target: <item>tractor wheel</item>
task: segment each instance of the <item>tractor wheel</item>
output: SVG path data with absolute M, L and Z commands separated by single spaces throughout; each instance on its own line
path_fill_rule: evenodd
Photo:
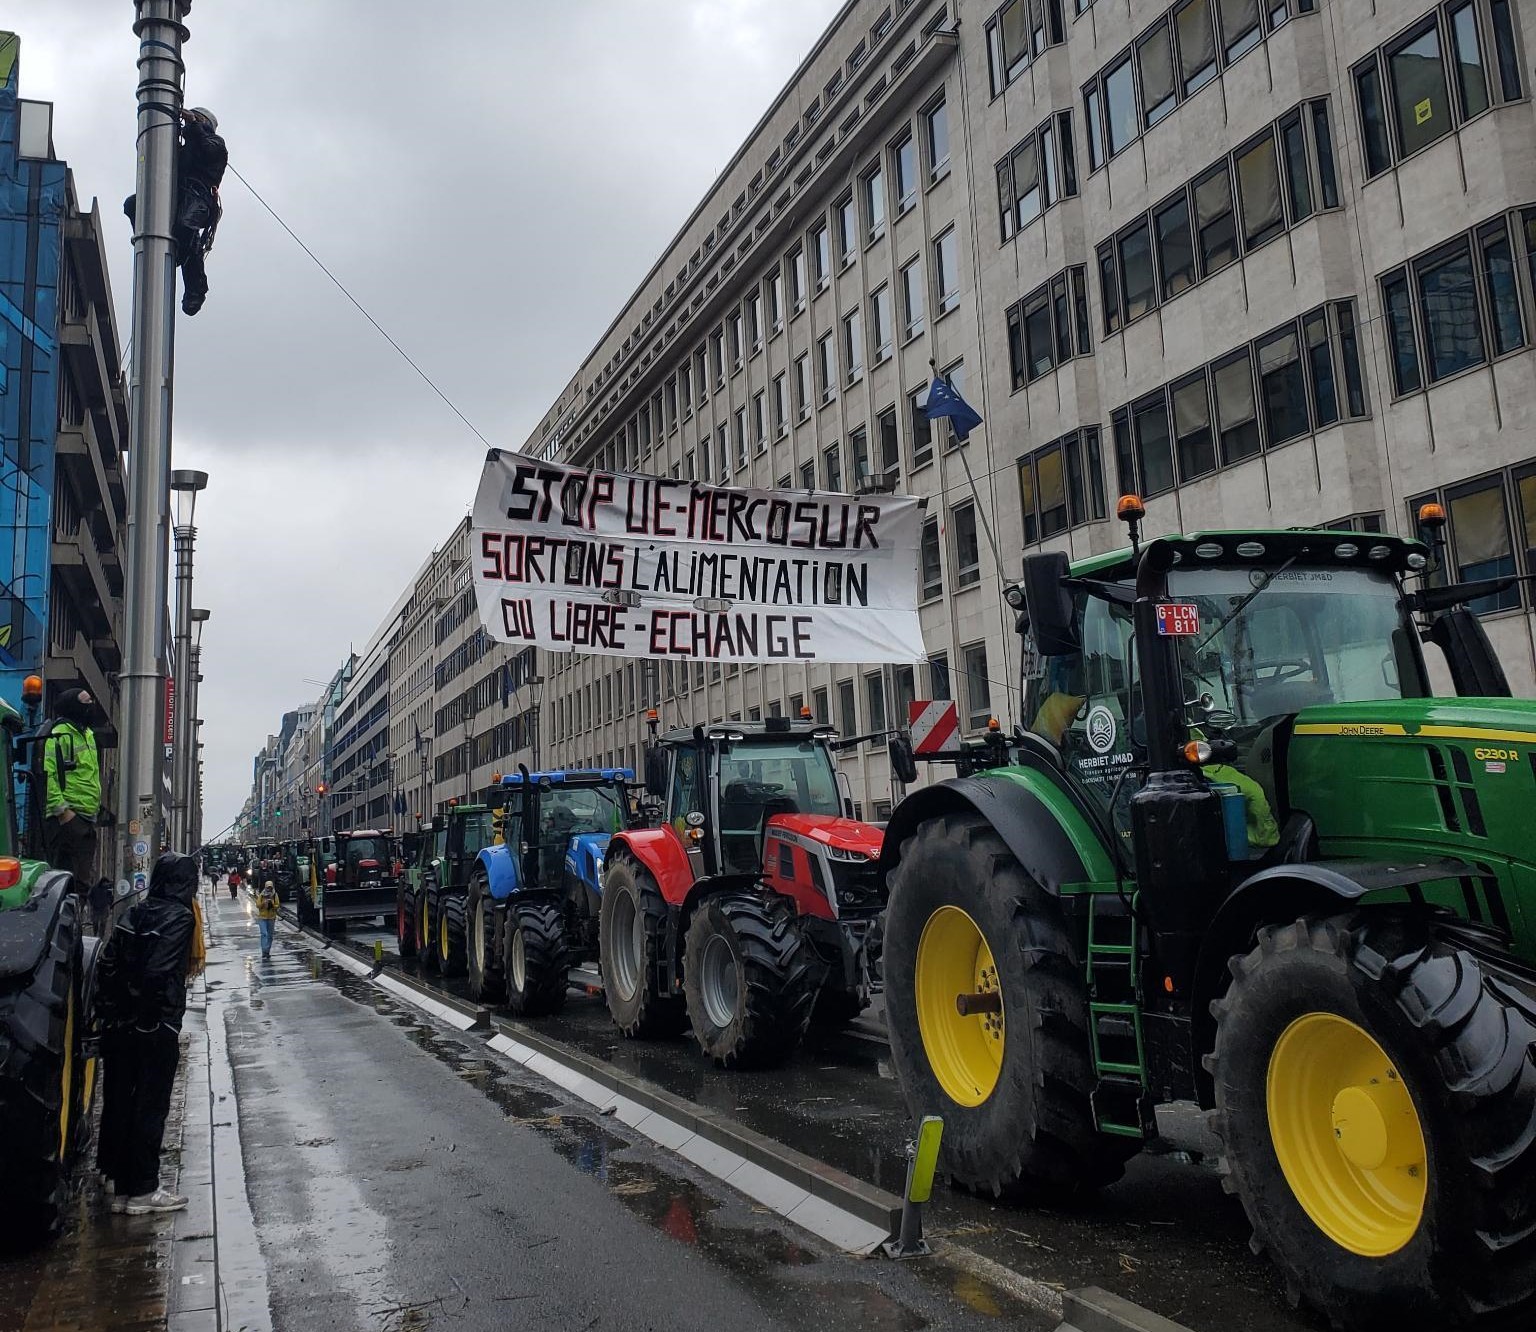
M 816 997 L 815 970 L 793 909 L 784 901 L 750 893 L 718 892 L 698 905 L 689 923 L 685 945 L 684 984 L 689 1020 L 702 1052 L 722 1068 L 770 1067 L 783 1062 L 802 1040 Z
M 1254 1247 L 1269 1250 L 1295 1300 L 1303 1297 L 1336 1324 L 1358 1329 L 1531 1325 L 1536 1299 L 1536 1001 L 1484 973 L 1474 956 L 1434 936 L 1429 922 L 1379 910 L 1261 929 L 1254 950 L 1231 961 L 1232 985 L 1211 1007 L 1218 1022 L 1214 1054 L 1205 1062 L 1215 1081 L 1214 1127 L 1224 1142 L 1225 1187 L 1240 1197 L 1255 1232 Z
M 417 952 L 416 923 L 416 905 L 414 892 L 410 887 L 403 885 L 397 889 L 396 933 L 398 953 L 403 962 L 415 959 Z
M 548 902 L 515 902 L 510 906 L 503 938 L 504 949 L 503 968 L 506 979 L 507 1007 L 515 1016 L 532 1017 L 556 1014 L 564 1008 L 567 994 L 569 961 L 562 914 L 558 906 Z
M 605 872 L 599 919 L 600 962 L 607 1005 L 615 1023 L 627 1038 L 649 1039 L 680 1034 L 688 1018 L 681 997 L 661 993 L 657 977 L 661 969 L 668 908 L 652 876 L 628 854 L 611 859 Z
M 466 907 L 468 935 L 466 954 L 468 985 L 472 997 L 481 1001 L 499 999 L 503 993 L 504 984 L 503 975 L 502 941 L 499 936 L 497 906 L 489 894 L 487 879 L 483 870 L 477 870 L 471 879 Z
M 80 1007 L 82 935 L 78 898 L 66 891 L 61 898 L 48 947 L 37 969 L 0 990 L 0 1044 L 8 1052 L 0 1064 L 0 1136 L 6 1144 L 0 1155 L 0 1196 L 7 1200 L 0 1210 L 0 1251 L 14 1252 L 41 1244 L 59 1232 L 68 1195 L 70 1171 L 81 1143 L 88 1140 L 79 1129 L 79 1117 L 85 1114 L 88 1077 L 79 1049 L 89 1016 Z
M 419 965 L 424 972 L 437 970 L 438 951 L 435 945 L 437 924 L 433 891 L 425 887 L 418 892 L 416 917 L 418 946 L 417 959 Z
M 1095 1083 L 1089 1033 L 1086 982 L 1057 900 L 1031 879 L 984 817 L 968 811 L 931 818 L 903 843 L 887 910 L 883 951 L 887 1021 L 893 1057 L 912 1118 L 938 1114 L 945 1124 L 941 1164 L 959 1184 L 996 1195 L 1006 1189 L 1060 1194 L 1104 1185 L 1118 1178 L 1137 1143 L 1097 1132 L 1090 1099 Z M 999 993 L 1001 1007 L 962 1016 L 956 998 L 977 993 Z
M 395 927 L 398 954 L 403 962 L 413 960 L 417 955 L 416 924 L 416 905 L 414 892 L 409 886 L 401 885 L 397 890 L 397 905 Z
M 467 924 L 465 910 L 465 896 L 461 893 L 455 892 L 440 896 L 436 944 L 437 966 L 444 977 L 457 977 L 466 974 Z
M 817 993 L 811 1015 L 811 1027 L 827 1031 L 835 1031 L 847 1026 L 859 1017 L 869 1005 L 869 995 L 861 989 L 849 989 L 840 984 L 825 984 Z

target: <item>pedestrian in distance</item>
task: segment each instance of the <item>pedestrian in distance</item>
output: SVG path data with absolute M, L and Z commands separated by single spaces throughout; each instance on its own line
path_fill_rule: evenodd
M 180 1037 L 188 983 L 201 969 L 206 957 L 196 900 L 199 880 L 193 858 L 168 852 L 155 863 L 147 895 L 128 912 L 107 943 L 99 966 L 97 1004 L 102 1027 L 103 1103 L 97 1163 L 113 1190 L 112 1212 L 136 1215 L 175 1211 L 187 1206 L 187 1199 L 160 1186 L 159 1171 L 164 1129 L 180 1054 Z
M 241 872 L 238 868 L 232 868 L 228 877 L 228 886 L 231 900 L 237 900 L 242 877 Z
M 63 691 L 55 702 L 54 719 L 39 740 L 44 800 L 43 839 L 45 857 L 52 866 L 69 871 L 75 880 L 75 891 L 84 897 L 96 881 L 96 822 L 100 808 L 101 786 L 98 748 L 91 724 L 97 713 L 94 697 L 86 690 L 74 688 Z
M 280 899 L 272 880 L 266 880 L 256 897 L 256 912 L 260 938 L 261 956 L 263 960 L 269 960 L 277 918 L 279 913 Z

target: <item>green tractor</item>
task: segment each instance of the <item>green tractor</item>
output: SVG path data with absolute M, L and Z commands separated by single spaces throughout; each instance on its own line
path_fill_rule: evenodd
M 1109 1183 L 1158 1134 L 1157 1106 L 1196 1100 L 1223 1141 L 1224 1187 L 1237 1196 L 1290 1291 L 1347 1329 L 1530 1325 L 1536 1311 L 1536 839 L 1536 702 L 1515 700 L 1470 604 L 1513 584 L 1513 578 L 1438 586 L 1424 545 L 1390 536 L 1318 531 L 1221 532 L 1138 541 L 1139 500 L 1125 498 L 1131 549 L 1071 565 L 1055 552 L 1026 556 L 1021 584 L 1007 591 L 1024 644 L 1024 718 L 993 766 L 915 792 L 895 810 L 880 866 L 891 888 L 884 943 L 887 1015 L 895 1064 L 911 1113 L 944 1118 L 942 1167 L 963 1187 L 1039 1200 Z M 1423 644 L 1438 648 L 1457 696 L 1435 698 Z M 903 777 L 916 778 L 910 750 L 892 746 Z
M 72 1177 L 89 1153 L 96 1072 L 96 1033 L 92 1015 L 92 990 L 98 941 L 85 935 L 85 908 L 68 874 L 26 857 L 20 844 L 14 756 L 26 746 L 19 715 L 0 701 L 0 934 L 0 1171 L 0 1252 L 28 1248 L 53 1237 L 62 1224 Z
M 450 803 L 445 814 L 436 817 L 419 842 L 415 867 L 408 872 L 398 890 L 396 920 L 397 943 L 402 960 L 414 958 L 425 970 L 436 970 L 448 977 L 465 975 L 467 961 L 466 898 L 479 851 L 494 842 L 493 813 L 487 805 Z

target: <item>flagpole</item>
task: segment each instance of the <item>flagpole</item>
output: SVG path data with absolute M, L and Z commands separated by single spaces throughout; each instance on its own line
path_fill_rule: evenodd
M 969 465 L 964 446 L 964 440 L 960 440 L 956 450 L 960 455 L 983 531 L 994 558 L 995 571 L 1001 576 L 1002 564 L 999 548 L 997 544 L 981 498 Z M 930 357 L 929 363 L 935 381 L 939 378 L 936 361 Z M 943 378 L 945 384 L 953 391 L 953 386 L 946 374 Z

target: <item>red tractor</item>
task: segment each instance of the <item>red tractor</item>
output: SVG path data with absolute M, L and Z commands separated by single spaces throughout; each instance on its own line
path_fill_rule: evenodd
M 601 967 L 609 1011 L 626 1037 L 674 1035 L 689 1023 L 703 1052 L 723 1067 L 764 1067 L 780 1062 L 797 1046 L 810 1022 L 846 1023 L 859 1014 L 879 987 L 880 926 L 886 899 L 877 872 L 882 830 L 849 818 L 850 802 L 841 794 L 833 757 L 835 731 L 809 722 L 774 717 L 762 722 L 731 721 L 667 733 L 647 749 L 645 783 L 655 825 L 616 833 L 607 847 L 599 925 Z

